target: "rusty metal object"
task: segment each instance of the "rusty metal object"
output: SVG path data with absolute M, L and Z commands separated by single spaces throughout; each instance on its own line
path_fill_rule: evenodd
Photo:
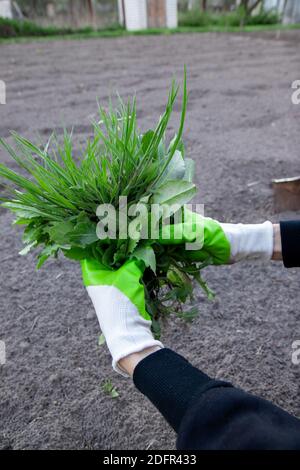
M 275 210 L 279 212 L 287 210 L 300 210 L 300 176 L 296 176 L 291 178 L 277 179 L 272 180 L 272 184 L 274 196 L 274 200 Z

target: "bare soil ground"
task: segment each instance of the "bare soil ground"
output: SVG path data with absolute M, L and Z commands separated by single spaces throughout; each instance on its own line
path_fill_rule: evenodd
M 13 129 L 32 139 L 38 135 L 45 141 L 53 127 L 73 126 L 78 148 L 90 131 L 89 121 L 96 111 L 96 96 L 105 104 L 110 93 L 117 90 L 124 96 L 136 92 L 143 130 L 151 126 L 162 110 L 172 74 L 181 78 L 184 62 L 188 69 L 190 100 L 185 136 L 189 155 L 197 162 L 198 202 L 205 202 L 206 214 L 224 221 L 256 222 L 300 216 L 300 212 L 274 214 L 270 183 L 272 178 L 300 174 L 300 107 L 291 103 L 291 83 L 300 77 L 299 32 L 291 31 L 277 38 L 275 33 L 238 35 L 210 34 L 135 37 L 78 41 L 60 41 L 0 46 L 0 78 L 7 82 L 7 104 L 0 106 L 0 136 L 9 138 L 9 130 Z M 0 208 L 1 237 L 0 242 L 0 339 L 6 342 L 7 364 L 0 367 L 0 448 L 27 449 L 174 449 L 175 435 L 149 402 L 135 390 L 131 382 L 113 373 L 107 348 L 96 345 L 99 329 L 91 304 L 82 285 L 79 266 L 66 260 L 51 261 L 40 272 L 35 272 L 34 256 L 20 257 L 21 238 L 11 226 L 12 216 Z M 217 300 L 210 304 L 199 291 L 199 318 L 189 327 L 176 320 L 165 327 L 162 341 L 211 375 L 230 380 L 238 386 L 271 400 L 300 418 L 299 366 L 293 365 L 291 359 L 293 340 L 300 340 L 299 271 L 285 270 L 281 264 L 251 264 L 206 269 L 206 279 L 217 294 Z M 120 398 L 113 400 L 104 395 L 100 383 L 110 377 L 120 393 Z M 8 162 L 8 157 L 1 151 L 0 160 Z

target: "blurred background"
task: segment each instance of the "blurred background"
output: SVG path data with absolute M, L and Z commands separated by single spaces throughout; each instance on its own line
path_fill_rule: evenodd
M 65 128 L 71 130 L 75 155 L 84 149 L 92 132 L 91 120 L 97 117 L 97 99 L 105 108 L 117 92 L 124 98 L 136 95 L 139 126 L 142 132 L 153 127 L 163 112 L 172 78 L 182 83 L 184 64 L 187 68 L 189 99 L 184 135 L 186 155 L 194 159 L 196 167 L 197 202 L 205 204 L 205 214 L 223 222 L 248 223 L 300 218 L 300 0 L 244 0 L 238 1 L 200 0 L 51 0 L 0 0 L 0 137 L 12 144 L 11 129 L 38 144 L 46 145 L 54 129 L 61 140 Z M 83 287 L 80 266 L 64 258 L 52 259 L 39 271 L 35 271 L 36 257 L 31 251 L 26 257 L 18 255 L 23 246 L 21 227 L 12 226 L 13 215 L 0 206 L 0 340 L 6 344 L 6 364 L 0 366 L 0 449 L 174 449 L 176 436 L 152 405 L 134 387 L 133 383 L 114 373 L 106 346 L 99 344 L 99 327 L 93 307 Z M 300 418 L 300 367 L 292 363 L 292 343 L 300 339 L 299 270 L 286 270 L 281 263 L 245 264 L 204 269 L 203 276 L 216 294 L 216 300 L 210 303 L 198 290 L 192 303 L 200 313 L 190 325 L 173 317 L 163 325 L 162 341 L 211 376 L 227 380 L 248 391 L 263 396 Z M 172 136 L 178 127 L 181 106 L 177 101 L 169 130 Z M 0 146 L 0 162 L 17 169 L 10 155 Z M 104 386 L 109 379 L 120 395 L 114 399 L 107 395 Z M 277 200 L 274 179 L 284 180 Z M 291 190 L 289 178 L 295 179 Z M 5 189 L 0 181 L 0 191 Z
M 247 25 L 272 24 L 280 23 L 287 24 L 300 22 L 300 0 L 295 0 L 0 0 L 0 17 L 10 19 L 27 20 L 41 27 L 45 27 L 44 35 L 47 27 L 57 27 L 57 32 L 62 29 L 80 29 L 85 28 L 85 32 L 90 28 L 95 30 L 100 29 L 115 29 L 126 28 L 130 30 L 136 30 L 148 28 L 205 27 L 211 26 L 220 27 L 231 27 Z M 18 27 L 12 22 L 1 20 L 0 25 L 0 37 L 18 36 Z M 30 33 L 34 33 L 34 25 Z M 28 23 L 28 35 L 30 32 Z

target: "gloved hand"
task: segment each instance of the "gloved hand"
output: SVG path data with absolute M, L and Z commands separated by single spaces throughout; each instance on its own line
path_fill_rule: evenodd
M 201 262 L 210 257 L 214 265 L 219 265 L 233 263 L 246 259 L 253 259 L 270 260 L 273 253 L 273 240 L 274 236 L 272 223 L 268 221 L 262 224 L 234 224 L 220 223 L 210 218 L 203 217 L 199 214 L 185 210 L 183 223 L 163 226 L 160 232 L 159 242 L 163 244 L 174 244 L 178 245 L 187 244 L 194 244 L 196 240 L 199 240 L 199 247 L 188 246 L 185 255 L 195 262 Z
M 125 376 L 128 376 L 120 367 L 118 363 L 121 359 L 133 353 L 139 352 L 147 348 L 155 346 L 163 347 L 162 343 L 154 339 L 151 330 L 151 320 L 149 315 L 146 310 L 144 292 L 144 288 L 140 281 L 143 274 L 143 269 L 136 261 L 132 260 L 125 263 L 122 267 L 115 271 L 111 270 L 94 260 L 83 260 L 81 264 L 84 284 L 93 303 L 100 326 L 108 347 L 112 356 L 112 365 L 115 370 Z

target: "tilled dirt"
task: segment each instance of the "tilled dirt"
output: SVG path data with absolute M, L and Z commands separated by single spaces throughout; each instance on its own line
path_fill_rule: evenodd
M 90 119 L 96 115 L 96 97 L 105 104 L 110 93 L 118 90 L 121 95 L 137 94 L 141 128 L 148 129 L 162 112 L 172 74 L 182 78 L 183 64 L 187 64 L 190 96 L 185 136 L 188 155 L 195 159 L 197 166 L 198 202 L 204 202 L 206 214 L 223 221 L 257 222 L 299 217 L 300 213 L 274 213 L 270 183 L 272 179 L 300 174 L 300 105 L 291 104 L 292 82 L 300 78 L 299 51 L 300 33 L 295 31 L 278 36 L 274 33 L 243 35 L 207 34 L 135 37 L 78 41 L 58 41 L 0 45 L 0 78 L 7 84 L 7 105 L 0 105 L 0 136 L 9 139 L 9 130 L 14 129 L 29 138 L 48 138 L 53 127 L 73 126 L 78 149 L 90 132 Z M 11 226 L 12 216 L 0 208 L 1 239 L 0 244 L 1 277 L 0 288 L 0 339 L 6 342 L 7 363 L 0 368 L 0 448 L 25 449 L 174 449 L 175 435 L 149 402 L 135 390 L 131 382 L 113 373 L 107 348 L 97 345 L 99 329 L 92 306 L 82 285 L 79 266 L 66 260 L 51 261 L 37 273 L 33 256 L 21 257 L 17 254 L 21 247 L 21 233 Z M 300 418 L 299 366 L 292 364 L 292 342 L 300 339 L 299 272 L 284 269 L 281 263 L 251 264 L 206 269 L 205 277 L 217 294 L 216 302 L 209 303 L 200 292 L 197 301 L 201 314 L 190 327 L 177 320 L 165 325 L 163 337 L 165 345 L 176 350 L 212 376 L 230 380 L 238 386 L 271 400 Z M 113 400 L 104 394 L 100 384 L 110 377 L 121 396 Z M 8 158 L 1 149 L 0 160 L 8 162 Z M 174 117 L 179 117 L 179 105 Z

